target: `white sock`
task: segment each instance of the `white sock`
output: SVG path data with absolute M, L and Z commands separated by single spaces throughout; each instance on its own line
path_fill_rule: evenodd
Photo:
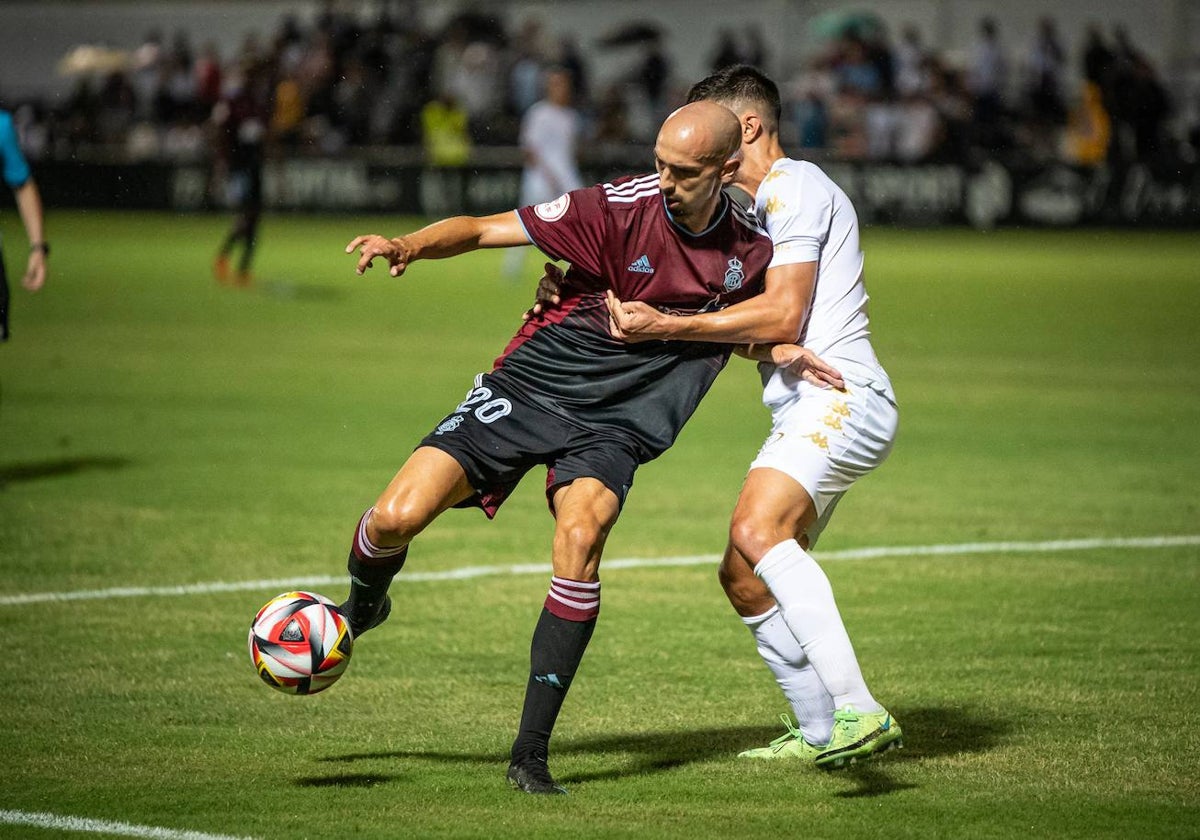
M 779 605 L 784 620 L 839 709 L 848 706 L 860 712 L 876 712 L 882 709 L 867 688 L 848 635 L 836 605 L 830 583 L 820 566 L 792 539 L 780 543 L 767 552 L 755 567 L 755 573 L 767 584 Z
M 785 622 L 778 607 L 774 606 L 762 615 L 741 619 L 749 628 L 757 644 L 758 653 L 771 671 L 790 705 L 804 739 L 812 745 L 824 745 L 830 741 L 834 720 L 835 703 Z

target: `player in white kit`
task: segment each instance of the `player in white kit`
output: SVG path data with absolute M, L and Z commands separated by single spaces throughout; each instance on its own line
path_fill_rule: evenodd
M 721 311 L 681 318 L 609 296 L 613 331 L 628 340 L 669 339 L 730 341 L 748 345 L 744 354 L 760 361 L 765 403 L 772 411 L 772 431 L 751 465 L 732 518 L 729 544 L 719 573 L 727 596 L 755 637 L 759 651 L 789 701 L 798 722 L 769 746 L 741 753 L 746 758 L 799 758 L 830 770 L 902 745 L 901 727 L 869 692 L 824 572 L 808 553 L 848 487 L 884 461 L 893 446 L 898 416 L 893 388 L 871 345 L 857 216 L 849 199 L 816 165 L 787 158 L 778 140 L 779 97 L 776 85 L 752 67 L 740 66 L 720 70 L 693 86 L 688 101 L 709 99 L 729 107 L 741 120 L 743 161 L 735 184 L 753 196 L 756 213 L 775 245 L 763 295 Z M 821 371 L 820 359 L 837 369 L 833 379 Z
M 581 115 L 572 105 L 573 94 L 571 76 L 565 69 L 551 68 L 544 74 L 545 96 L 531 106 L 522 117 L 519 140 L 524 160 L 520 187 L 519 206 L 531 206 L 549 202 L 566 193 L 585 186 L 577 164 L 577 149 L 582 129 Z M 509 277 L 519 276 L 528 248 L 514 248 L 507 251 L 504 258 L 504 274 Z

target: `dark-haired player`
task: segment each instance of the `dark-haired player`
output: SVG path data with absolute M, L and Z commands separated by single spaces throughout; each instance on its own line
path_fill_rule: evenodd
M 882 463 L 892 449 L 898 416 L 893 388 L 872 347 L 857 216 L 847 195 L 812 163 L 787 158 L 778 137 L 780 102 L 776 85 L 756 69 L 745 65 L 720 70 L 692 86 L 688 101 L 712 101 L 728 107 L 740 120 L 743 159 L 735 184 L 754 197 L 756 213 L 775 244 L 766 282 L 776 299 L 764 295 L 718 312 L 684 319 L 635 303 L 612 300 L 611 313 L 619 333 L 633 339 L 727 341 L 751 345 L 749 354 L 760 361 L 765 403 L 772 411 L 773 428 L 749 470 L 731 521 L 730 541 L 719 573 L 728 598 L 754 634 L 759 650 L 791 704 L 799 723 L 769 746 L 741 753 L 748 758 L 800 758 L 830 770 L 901 745 L 901 728 L 868 689 L 825 573 L 807 552 L 825 528 L 839 500 L 855 481 Z M 822 387 L 795 374 L 789 366 L 801 352 L 815 352 L 845 378 L 841 388 Z M 785 340 L 803 345 L 768 346 L 783 325 L 796 322 L 795 306 L 804 328 Z

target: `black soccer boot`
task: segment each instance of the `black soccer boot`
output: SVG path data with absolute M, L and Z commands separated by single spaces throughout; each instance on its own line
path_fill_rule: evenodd
M 352 610 L 351 603 L 349 599 L 341 604 L 339 608 L 349 624 L 352 636 L 356 639 L 364 633 L 382 624 L 390 615 L 392 604 L 390 596 L 384 596 L 383 600 L 374 605 L 375 609 L 371 610 L 364 609 Z
M 568 791 L 554 781 L 549 771 L 547 761 L 543 756 L 532 754 L 512 761 L 507 772 L 507 779 L 513 787 L 529 794 L 566 795 Z

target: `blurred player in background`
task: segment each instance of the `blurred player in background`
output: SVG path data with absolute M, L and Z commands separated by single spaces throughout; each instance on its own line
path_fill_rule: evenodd
M 544 75 L 545 96 L 530 107 L 522 117 L 520 132 L 520 143 L 524 164 L 521 180 L 519 205 L 530 206 L 545 203 L 584 185 L 577 164 L 577 148 L 581 131 L 581 117 L 572 104 L 573 97 L 571 76 L 564 68 L 551 68 Z M 504 258 L 504 274 L 509 278 L 519 276 L 528 249 L 515 248 L 506 252 Z
M 224 183 L 226 201 L 234 208 L 235 216 L 232 226 L 221 245 L 213 266 L 214 277 L 222 284 L 232 283 L 244 287 L 252 283 L 251 268 L 257 242 L 262 205 L 262 184 L 269 115 L 269 96 L 265 79 L 252 68 L 244 68 L 230 80 L 221 102 L 215 106 L 212 119 L 217 132 L 217 183 Z M 231 272 L 230 259 L 232 253 L 238 245 L 242 248 L 235 272 Z
M 17 206 L 29 243 L 29 253 L 22 281 L 22 286 L 33 293 L 41 289 L 47 277 L 47 260 L 50 248 L 45 238 L 43 208 L 40 193 L 21 149 L 11 114 L 0 109 L 0 165 L 5 183 L 13 190 Z M 0 252 L 0 342 L 9 339 L 9 320 L 10 294 L 3 257 Z
M 735 176 L 740 125 L 727 108 L 702 101 L 679 110 L 664 122 L 655 149 L 657 173 L 568 192 L 550 202 L 484 218 L 452 217 L 404 237 L 360 236 L 346 250 L 360 249 L 359 273 L 377 258 L 387 261 L 396 277 L 414 260 L 446 258 L 477 249 L 535 244 L 550 257 L 571 261 L 569 292 L 555 311 L 528 319 L 488 374 L 479 375 L 465 400 L 428 435 L 358 525 L 348 561 L 352 589 L 343 608 L 357 637 L 383 621 L 392 609 L 387 588 L 404 563 L 409 543 L 442 512 L 453 506 L 480 506 L 491 516 L 530 468 L 548 466 L 546 493 L 555 521 L 551 585 L 533 635 L 525 703 L 508 773 L 510 783 L 529 794 L 565 793 L 549 773 L 547 758 L 552 730 L 597 621 L 600 604 L 599 564 L 605 541 L 618 516 L 639 465 L 665 452 L 729 358 L 728 344 L 667 342 L 635 347 L 615 339 L 608 330 L 607 289 L 686 313 L 719 308 L 759 294 L 772 245 L 752 217 L 726 198 L 721 188 Z
M 629 338 L 735 342 L 748 345 L 745 354 L 760 362 L 765 404 L 772 410 L 772 432 L 752 463 L 734 511 L 720 577 L 727 596 L 756 639 L 760 653 L 792 706 L 799 722 L 769 746 L 740 754 L 748 758 L 800 758 L 831 770 L 901 745 L 901 728 L 868 689 L 825 573 L 806 551 L 814 545 L 844 493 L 858 479 L 882 463 L 892 449 L 899 414 L 892 386 L 872 347 L 857 216 L 846 194 L 813 164 L 787 158 L 777 137 L 781 103 L 776 85 L 753 67 L 743 65 L 719 70 L 692 87 L 689 102 L 710 100 L 730 108 L 740 120 L 743 160 L 735 184 L 754 198 L 756 212 L 775 245 L 767 275 L 767 287 L 782 291 L 774 300 L 769 293 L 721 311 L 681 319 L 636 302 L 627 304 L 609 296 L 615 334 Z M 836 367 L 844 379 L 841 388 L 820 387 L 788 367 L 807 349 Z M 788 339 L 804 346 L 767 344 L 782 322 L 797 322 L 804 326 Z

